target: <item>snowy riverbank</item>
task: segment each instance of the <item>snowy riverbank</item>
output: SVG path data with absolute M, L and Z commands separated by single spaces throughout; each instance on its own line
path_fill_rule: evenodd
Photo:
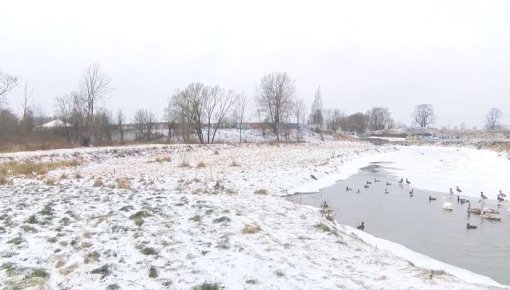
M 94 148 L 25 153 L 2 154 L 3 160 L 24 160 L 28 158 L 36 162 L 74 159 L 82 163 L 78 166 L 58 169 L 36 176 L 9 178 L 8 185 L 0 186 L 1 227 L 0 248 L 0 280 L 11 286 L 40 286 L 44 288 L 117 289 L 154 289 L 162 288 L 187 289 L 206 283 L 217 283 L 227 289 L 329 289 L 336 288 L 359 289 L 487 289 L 499 285 L 490 279 L 472 274 L 456 277 L 440 271 L 427 271 L 427 266 L 408 262 L 412 257 L 401 258 L 378 244 L 376 248 L 367 234 L 324 220 L 316 208 L 295 204 L 282 197 L 295 191 L 296 186 L 308 183 L 299 190 L 310 190 L 349 175 L 374 155 L 386 156 L 393 147 L 375 147 L 363 143 L 327 142 L 320 144 L 281 145 L 216 145 L 212 146 L 180 145 L 135 146 L 112 148 Z

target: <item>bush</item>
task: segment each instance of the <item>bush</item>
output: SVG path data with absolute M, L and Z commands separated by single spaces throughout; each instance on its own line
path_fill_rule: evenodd
M 153 266 L 151 266 L 149 270 L 149 277 L 152 278 L 157 278 L 158 276 L 158 274 L 157 269 Z

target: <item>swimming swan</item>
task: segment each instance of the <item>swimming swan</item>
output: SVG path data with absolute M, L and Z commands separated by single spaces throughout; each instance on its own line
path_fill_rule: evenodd
M 444 202 L 442 205 L 443 210 L 445 210 L 452 211 L 453 209 L 453 204 L 450 202 Z
M 471 208 L 471 205 L 470 200 L 467 200 L 468 206 L 467 213 L 472 214 L 470 213 L 474 214 L 478 214 L 478 215 L 482 213 L 481 209 L 479 208 Z

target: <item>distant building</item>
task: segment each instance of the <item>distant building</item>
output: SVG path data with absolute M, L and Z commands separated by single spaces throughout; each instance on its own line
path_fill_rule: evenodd
M 38 128 L 36 129 L 49 129 L 63 127 L 70 127 L 71 125 L 72 124 L 64 123 L 63 121 L 56 119 L 46 123 L 36 127 Z

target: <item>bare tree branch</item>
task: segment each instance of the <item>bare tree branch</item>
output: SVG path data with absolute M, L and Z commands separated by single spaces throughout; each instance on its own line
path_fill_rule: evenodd
M 8 92 L 17 86 L 18 81 L 16 77 L 10 75 L 0 70 L 0 105 L 3 101 L 3 99 Z

